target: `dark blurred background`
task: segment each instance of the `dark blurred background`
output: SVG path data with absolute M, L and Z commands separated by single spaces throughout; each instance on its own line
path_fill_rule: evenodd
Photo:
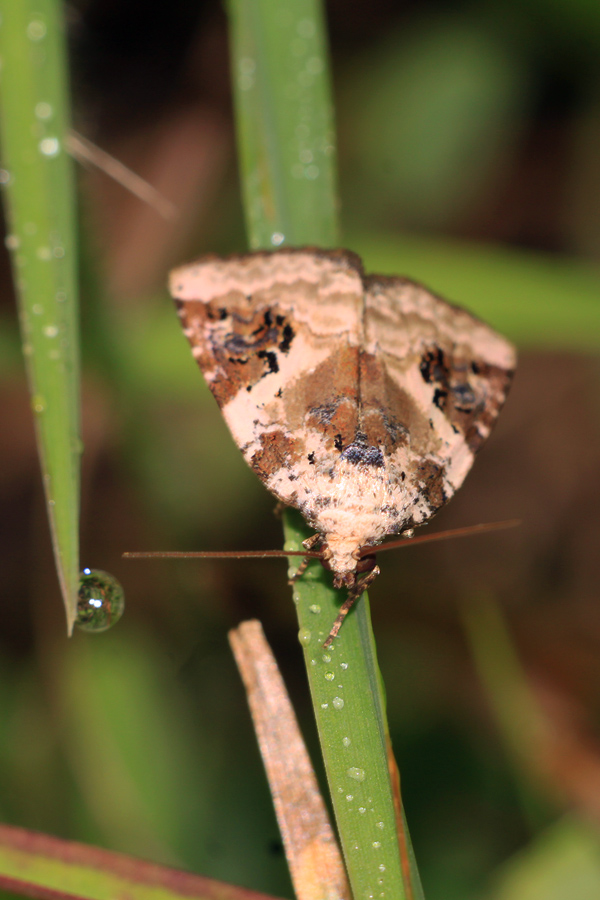
M 371 597 L 393 740 L 401 771 L 406 810 L 428 900 L 584 900 L 600 896 L 600 589 L 600 402 L 600 272 L 600 5 L 592 0 L 488 0 L 472 3 L 331 0 L 327 7 L 333 61 L 344 243 L 363 255 L 368 269 L 407 274 L 488 317 L 520 345 L 520 367 L 506 410 L 462 490 L 432 529 L 520 516 L 519 530 L 387 554 Z M 75 128 L 152 183 L 179 211 L 171 223 L 95 170 L 80 171 L 82 236 L 83 432 L 82 563 L 113 572 L 126 588 L 127 610 L 119 626 L 105 635 L 67 634 L 50 546 L 6 253 L 0 259 L 0 400 L 4 438 L 0 446 L 2 621 L 0 632 L 0 820 L 139 855 L 284 896 L 292 896 L 280 842 L 241 686 L 227 646 L 226 631 L 244 618 L 259 617 L 275 650 L 312 750 L 318 753 L 284 562 L 125 562 L 120 553 L 137 549 L 243 549 L 280 546 L 281 534 L 272 499 L 247 469 L 197 371 L 164 288 L 169 267 L 204 252 L 246 249 L 235 157 L 225 13 L 217 2 L 92 0 L 68 5 Z

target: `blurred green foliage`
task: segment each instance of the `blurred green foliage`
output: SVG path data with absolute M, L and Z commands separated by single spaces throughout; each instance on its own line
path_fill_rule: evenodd
M 116 632 L 67 640 L 53 571 L 13 310 L 0 308 L 0 398 L 11 423 L 1 458 L 3 621 L 0 638 L 0 816 L 2 820 L 144 856 L 289 897 L 291 889 L 242 690 L 226 645 L 225 631 L 243 617 L 261 617 L 283 670 L 310 744 L 315 745 L 292 609 L 281 605 L 286 568 L 273 563 L 189 564 L 123 563 L 122 550 L 275 547 L 282 540 L 270 499 L 243 464 L 194 365 L 164 290 L 140 302 L 103 287 L 99 226 L 89 199 L 85 310 L 83 560 L 113 572 L 126 587 L 127 611 Z M 382 12 L 382 5 L 330 8 L 339 129 L 344 242 L 364 255 L 369 270 L 406 273 L 478 312 L 519 342 L 527 380 L 527 349 L 534 372 L 558 371 L 569 391 L 567 350 L 587 365 L 568 400 L 574 411 L 597 428 L 597 350 L 599 337 L 600 155 L 600 6 L 588 1 L 530 0 L 525 3 L 495 3 Z M 381 590 L 373 590 L 373 612 L 393 738 L 403 776 L 404 799 L 428 900 L 577 900 L 600 895 L 597 827 L 561 815 L 570 802 L 513 770 L 487 717 L 472 662 L 464 650 L 453 604 L 480 578 L 479 557 L 486 561 L 486 587 L 496 590 L 515 617 L 542 660 L 553 659 L 555 645 L 547 642 L 552 623 L 565 639 L 559 655 L 567 685 L 580 683 L 591 720 L 597 715 L 597 686 L 591 678 L 568 678 L 568 662 L 596 649 L 594 619 L 577 619 L 584 590 L 571 571 L 575 525 L 595 504 L 590 473 L 585 489 L 555 481 L 564 468 L 573 479 L 579 466 L 560 463 L 542 485 L 552 501 L 572 491 L 570 504 L 543 509 L 541 527 L 524 494 L 523 507 L 539 526 L 491 545 L 385 560 Z M 84 119 L 124 128 L 115 95 L 127 100 L 127 128 L 144 134 L 140 96 L 155 117 L 154 91 L 166 81 L 152 49 L 150 10 L 123 10 L 139 27 L 118 32 L 119 17 L 99 1 L 79 10 L 72 43 L 82 79 L 74 84 Z M 516 393 L 505 414 L 511 423 L 485 451 L 449 515 L 496 515 L 499 482 L 508 492 L 527 456 L 558 442 L 565 426 L 559 418 L 537 443 L 512 409 L 520 408 Z M 242 223 L 234 176 L 225 172 L 215 204 L 199 210 L 197 230 L 173 251 L 180 261 L 192 244 L 225 251 L 243 249 Z M 196 32 L 209 69 L 218 73 L 218 27 L 209 33 L 208 13 Z M 170 30 L 183 9 L 172 4 L 155 28 L 175 43 Z M 523 784 L 538 812 L 535 826 L 523 810 Z M 112 53 L 102 81 L 98 60 L 107 43 Z M 508 514 L 522 514 L 514 494 L 508 494 Z M 538 587 L 518 579 L 531 571 L 540 574 Z M 590 532 L 586 553 L 595 554 L 595 532 Z M 463 498 L 476 491 L 476 513 Z M 539 566 L 523 567 L 527 551 Z M 466 563 L 457 576 L 454 558 Z

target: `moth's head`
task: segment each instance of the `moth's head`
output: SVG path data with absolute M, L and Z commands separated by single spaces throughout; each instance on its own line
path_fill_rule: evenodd
M 321 562 L 326 569 L 334 573 L 334 587 L 338 589 L 343 588 L 351 589 L 356 585 L 357 576 L 372 571 L 376 565 L 376 558 L 374 552 L 361 557 L 360 550 L 348 555 L 334 554 L 325 541 L 322 553 Z

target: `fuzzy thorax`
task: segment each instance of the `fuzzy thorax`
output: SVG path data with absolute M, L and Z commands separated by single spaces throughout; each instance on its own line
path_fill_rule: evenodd
M 401 530 L 402 520 L 391 492 L 389 477 L 384 467 L 376 468 L 352 464 L 342 459 L 335 468 L 335 472 L 321 475 L 317 489 L 320 496 L 328 500 L 311 522 L 323 536 L 323 551 L 327 566 L 337 577 L 337 581 L 348 588 L 354 584 L 361 549 L 366 546 L 379 544 L 387 535 Z

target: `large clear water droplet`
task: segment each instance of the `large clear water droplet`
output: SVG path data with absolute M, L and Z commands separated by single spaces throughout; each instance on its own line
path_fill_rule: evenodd
M 92 632 L 102 632 L 113 626 L 122 616 L 124 609 L 124 592 L 118 580 L 105 571 L 85 568 L 80 575 L 80 584 L 78 594 L 76 625 L 82 630 Z

